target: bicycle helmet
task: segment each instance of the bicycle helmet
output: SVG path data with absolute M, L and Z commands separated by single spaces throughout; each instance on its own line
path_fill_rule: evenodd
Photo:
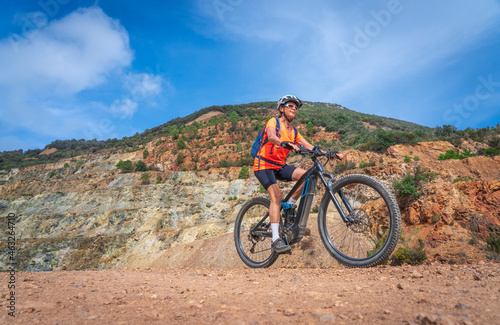
M 297 106 L 297 108 L 300 108 L 302 105 L 302 103 L 300 99 L 293 95 L 285 95 L 279 99 L 277 103 L 277 108 L 279 112 L 279 107 L 287 102 L 291 101 L 295 103 Z

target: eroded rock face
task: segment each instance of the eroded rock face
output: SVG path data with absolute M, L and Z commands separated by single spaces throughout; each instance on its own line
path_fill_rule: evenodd
M 220 174 L 220 181 L 206 182 L 192 172 L 178 172 L 172 181 L 165 184 L 145 185 L 129 185 L 129 182 L 120 182 L 121 178 L 138 177 L 134 174 L 118 175 L 105 187 L 77 192 L 41 194 L 30 196 L 22 196 L 3 203 L 5 213 L 14 212 L 17 217 L 16 223 L 18 238 L 21 238 L 23 248 L 19 252 L 19 267 L 28 270 L 46 270 L 63 267 L 79 269 L 84 268 L 106 268 L 118 266 L 127 257 L 155 252 L 174 246 L 221 235 L 230 232 L 238 209 L 245 198 L 254 194 L 260 188 L 255 179 L 228 181 Z M 227 200 L 237 196 L 238 200 Z
M 160 184 L 141 185 L 140 172 L 121 175 L 115 166 L 119 159 L 136 161 L 142 158 L 142 152 L 88 156 L 83 166 L 69 160 L 47 165 L 33 166 L 0 175 L 0 231 L 6 231 L 8 213 L 15 213 L 19 268 L 25 270 L 80 269 L 195 266 L 200 267 L 243 267 L 235 252 L 232 233 L 235 219 L 240 208 L 249 198 L 266 195 L 257 192 L 260 186 L 255 177 L 243 180 L 238 178 L 239 168 L 213 168 L 195 173 L 172 170 L 174 156 L 159 145 L 155 147 L 156 140 L 147 145 L 151 154 L 145 161 L 160 167 L 158 171 L 147 171 L 153 181 L 160 175 L 164 181 Z M 455 147 L 445 141 L 404 146 L 399 145 L 389 148 L 385 154 L 350 150 L 344 153 L 354 166 L 373 161 L 375 166 L 347 171 L 344 173 L 362 173 L 374 176 L 392 188 L 393 182 L 414 171 L 417 166 L 436 174 L 433 181 L 422 184 L 420 198 L 408 201 L 400 200 L 403 223 L 403 244 L 412 244 L 419 238 L 423 238 L 430 256 L 442 261 L 461 258 L 463 262 L 484 259 L 485 254 L 481 247 L 490 232 L 500 228 L 500 157 L 473 157 L 462 160 L 437 161 L 439 154 Z M 336 264 L 323 247 L 317 232 L 316 214 L 311 214 L 308 226 L 311 230 L 300 243 L 295 244 L 292 256 L 282 257 L 276 266 L 301 267 L 325 267 Z M 306 168 L 311 164 L 297 156 L 289 158 L 289 163 Z M 0 263 L 6 263 L 6 242 L 0 244 Z M 419 157 L 418 161 L 403 162 L 405 156 Z M 472 237 L 478 240 L 478 245 L 467 244 Z M 319 203 L 322 194 L 319 193 L 313 206 Z M 292 184 L 282 184 L 285 188 L 290 189 Z M 57 176 L 48 177 L 53 170 Z M 0 264 L 0 268 L 5 269 L 6 264 Z
M 423 158 L 427 158 L 431 160 L 437 160 L 440 154 L 444 153 L 448 150 L 457 150 L 452 144 L 446 141 L 437 141 L 433 142 L 425 142 L 417 143 L 413 145 L 396 145 L 389 147 L 385 155 L 392 158 L 403 158 L 406 156 L 412 157 L 417 156 L 422 159 Z

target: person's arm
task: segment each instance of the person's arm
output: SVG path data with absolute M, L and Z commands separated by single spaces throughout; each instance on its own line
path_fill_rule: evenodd
M 309 143 L 305 138 L 302 138 L 299 142 L 298 140 L 298 144 L 304 146 L 304 148 L 309 149 L 307 150 L 311 150 L 315 147 Z
M 281 144 L 281 140 L 276 134 L 276 129 L 277 128 L 269 126 L 271 127 L 268 127 L 266 132 L 267 132 L 268 141 L 274 144 L 279 146 Z
M 315 147 L 309 143 L 305 138 L 302 138 L 298 143 L 299 145 L 303 145 L 305 149 L 311 150 Z M 341 153 L 337 153 L 336 156 L 340 159 L 342 160 L 344 157 L 345 156 Z M 323 149 L 322 151 L 324 152 Z
M 267 131 L 268 141 L 276 145 L 281 146 L 282 142 L 282 141 L 276 134 L 276 129 L 273 127 L 268 127 Z M 291 142 L 287 142 L 287 144 L 291 146 L 294 150 L 298 151 L 300 149 L 299 148 L 296 143 Z M 309 145 L 311 150 L 314 147 L 310 145 Z

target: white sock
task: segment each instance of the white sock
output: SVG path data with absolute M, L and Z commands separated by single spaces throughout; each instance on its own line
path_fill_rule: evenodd
M 288 203 L 293 205 L 294 204 L 298 201 L 292 197 L 288 200 Z
M 277 241 L 275 240 L 279 239 L 279 223 L 271 223 L 272 237 L 272 242 Z

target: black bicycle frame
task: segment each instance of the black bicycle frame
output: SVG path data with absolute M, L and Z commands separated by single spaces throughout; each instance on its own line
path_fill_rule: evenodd
M 300 241 L 304 236 L 313 200 L 316 190 L 318 177 L 320 179 L 327 190 L 332 201 L 339 212 L 344 222 L 348 224 L 353 221 L 345 212 L 332 190 L 332 182 L 336 180 L 333 175 L 325 171 L 323 165 L 314 157 L 312 157 L 314 164 L 296 183 L 282 202 L 287 202 L 294 193 L 304 184 L 302 191 L 301 197 L 296 216 L 296 220 L 291 227 L 292 236 L 289 240 L 290 244 Z M 265 224 L 263 223 L 268 217 L 268 213 L 249 231 L 253 236 L 260 237 L 272 237 L 268 224 L 265 229 L 260 228 Z M 338 193 L 344 205 L 350 214 L 353 209 L 341 189 Z M 325 177 L 329 178 L 327 182 Z
M 332 191 L 331 187 L 332 183 L 335 179 L 333 175 L 325 171 L 323 165 L 314 156 L 312 159 L 314 164 L 297 182 L 282 202 L 287 202 L 292 195 L 294 193 L 304 184 L 301 195 L 300 201 L 296 215 L 296 220 L 291 227 L 292 233 L 293 234 L 291 239 L 289 239 L 290 243 L 294 243 L 300 241 L 303 237 L 305 233 L 307 223 L 311 209 L 311 207 L 316 190 L 318 177 L 321 180 L 334 204 L 336 208 L 339 212 L 344 222 L 348 223 L 352 221 L 345 212 L 341 205 Z M 341 189 L 338 193 L 344 205 L 349 213 L 353 210 L 347 199 L 346 199 L 342 190 Z M 329 178 L 327 182 L 325 177 Z

